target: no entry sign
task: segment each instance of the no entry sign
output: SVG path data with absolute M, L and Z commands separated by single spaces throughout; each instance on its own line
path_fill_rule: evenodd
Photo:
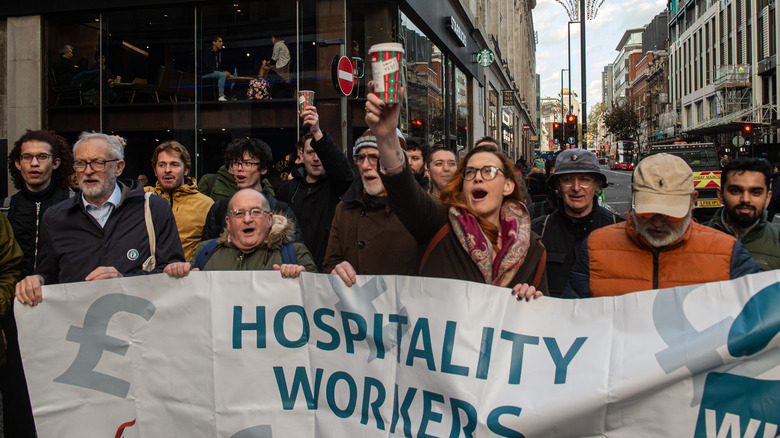
M 345 56 L 334 58 L 332 71 L 334 87 L 344 95 L 348 96 L 352 93 L 354 85 L 354 72 L 351 60 Z

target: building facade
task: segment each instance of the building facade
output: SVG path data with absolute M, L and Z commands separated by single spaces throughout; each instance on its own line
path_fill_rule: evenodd
M 29 129 L 53 129 L 73 142 L 82 130 L 92 130 L 121 135 L 128 140 L 125 177 L 152 173 L 149 159 L 155 146 L 166 140 L 177 140 L 189 149 L 193 157 L 193 175 L 214 172 L 221 165 L 224 146 L 235 137 L 258 137 L 271 144 L 278 170 L 286 166 L 301 131 L 296 102 L 297 90 L 314 90 L 323 128 L 349 153 L 353 141 L 367 128 L 363 119 L 367 83 L 372 77 L 368 50 L 374 44 L 392 41 L 403 43 L 402 83 L 407 87 L 399 125 L 405 134 L 419 136 L 462 153 L 481 135 L 498 137 L 511 157 L 533 154 L 531 137 L 537 135 L 536 116 L 535 36 L 531 14 L 535 1 L 479 0 L 403 0 L 399 2 L 348 0 L 298 0 L 287 2 L 170 1 L 163 5 L 147 0 L 131 0 L 120 5 L 89 0 L 75 3 L 44 1 L 33 4 L 7 2 L 0 6 L 0 32 L 6 63 L 1 68 L 0 119 L 5 120 L 0 135 L 3 157 L 7 156 L 7 146 Z M 271 98 L 258 99 L 246 93 L 264 61 L 270 60 L 274 50 L 273 38 L 281 40 L 291 54 L 290 76 L 271 78 Z M 224 41 L 220 69 L 232 74 L 225 84 L 226 103 L 218 100 L 219 81 L 205 76 L 213 40 L 219 37 Z M 345 98 L 334 85 L 334 58 L 350 57 L 358 73 L 353 93 Z M 91 81 L 80 85 L 63 82 L 56 72 L 64 47 L 73 46 L 73 62 Z M 474 54 L 485 47 L 495 51 L 497 61 L 485 68 L 477 64 Z
M 780 158 L 777 139 L 779 125 L 777 114 L 778 101 L 777 46 L 780 41 L 776 29 L 778 14 L 776 1 L 762 0 L 698 0 L 683 3 L 671 0 L 667 7 L 669 14 L 669 31 L 670 101 L 676 114 L 679 136 L 683 137 L 715 142 L 723 153 L 755 155 L 766 152 L 773 162 Z M 744 128 L 747 124 L 752 127 L 751 134 L 745 135 Z

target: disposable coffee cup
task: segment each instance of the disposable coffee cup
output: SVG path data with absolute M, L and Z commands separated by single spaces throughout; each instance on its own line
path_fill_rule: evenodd
M 382 43 L 371 46 L 369 50 L 369 55 L 371 61 L 375 94 L 386 103 L 396 103 L 400 101 L 401 74 L 401 68 L 404 52 L 402 44 L 398 43 Z
M 298 108 L 300 112 L 304 111 L 306 107 L 315 106 L 313 101 L 315 92 L 310 90 L 300 90 L 298 93 Z

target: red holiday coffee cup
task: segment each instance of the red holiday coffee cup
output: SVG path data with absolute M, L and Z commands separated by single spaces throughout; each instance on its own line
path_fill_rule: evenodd
M 401 66 L 403 60 L 404 50 L 401 43 L 381 43 L 370 47 L 369 52 L 372 68 L 375 94 L 386 103 L 396 103 L 400 101 L 400 88 L 402 84 Z
M 313 101 L 315 92 L 310 90 L 300 90 L 298 93 L 298 111 L 303 112 L 307 106 L 315 106 Z

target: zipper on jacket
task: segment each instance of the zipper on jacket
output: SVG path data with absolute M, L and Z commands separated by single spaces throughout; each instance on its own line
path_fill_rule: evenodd
M 653 289 L 658 289 L 658 284 L 659 262 L 659 253 L 661 252 L 653 250 L 655 251 L 652 251 L 653 255 Z
M 37 271 L 37 260 L 38 252 L 39 230 L 40 216 L 41 202 L 36 202 L 36 211 L 35 234 L 34 257 L 34 265 L 33 272 Z
M 240 252 L 237 258 L 237 259 L 239 263 L 239 271 L 242 267 L 243 269 L 243 265 L 244 253 L 242 252 Z

